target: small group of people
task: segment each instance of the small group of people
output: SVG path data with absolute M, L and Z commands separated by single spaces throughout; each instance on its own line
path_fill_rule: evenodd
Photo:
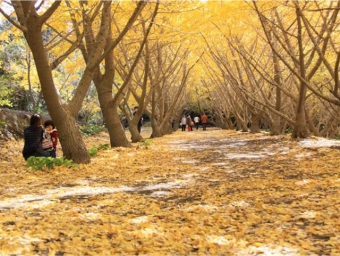
M 22 153 L 26 161 L 30 156 L 39 157 L 46 157 L 50 156 L 56 158 L 56 152 L 58 141 L 58 132 L 52 120 L 46 120 L 43 125 L 43 120 L 42 116 L 38 114 L 33 114 L 30 119 L 30 124 L 24 131 L 24 145 Z
M 192 121 L 192 119 L 190 115 L 186 116 L 184 113 L 181 119 L 181 125 L 182 131 L 185 131 L 187 126 L 188 126 L 188 131 L 193 131 L 193 127 L 195 126 L 197 131 L 199 128 L 200 121 L 202 124 L 203 130 L 206 130 L 208 119 L 207 115 L 204 112 L 201 117 L 197 116 L 196 115 Z

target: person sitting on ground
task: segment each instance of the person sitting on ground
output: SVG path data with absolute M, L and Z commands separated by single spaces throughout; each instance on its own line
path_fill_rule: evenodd
M 48 137 L 51 141 L 52 143 L 51 148 L 46 151 L 50 151 L 51 156 L 55 158 L 56 158 L 56 149 L 58 141 L 58 132 L 55 127 L 54 122 L 51 120 L 46 120 L 44 124 L 46 137 Z
M 42 124 L 42 119 L 41 115 L 37 114 L 35 114 L 31 116 L 30 121 L 30 126 L 26 127 L 24 131 L 24 145 L 22 153 L 26 161 L 30 156 L 39 157 L 46 157 L 50 156 L 50 152 L 43 150 L 42 145 L 43 136 L 44 130 Z

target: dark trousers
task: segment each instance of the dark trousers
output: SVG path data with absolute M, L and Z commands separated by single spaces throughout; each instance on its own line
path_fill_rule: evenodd
M 204 130 L 206 130 L 206 123 L 202 123 L 203 129 Z
M 50 155 L 51 157 L 56 158 L 56 148 L 54 148 L 54 149 L 50 151 Z
M 186 127 L 187 126 L 182 124 L 182 131 L 185 131 Z

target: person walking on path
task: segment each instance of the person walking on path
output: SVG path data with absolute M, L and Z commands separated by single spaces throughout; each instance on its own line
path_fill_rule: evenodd
M 202 114 L 201 119 L 203 130 L 206 130 L 206 126 L 208 121 L 208 117 L 207 116 L 204 112 L 203 115 Z
M 24 131 L 24 145 L 22 153 L 26 161 L 30 156 L 39 157 L 46 157 L 50 156 L 50 152 L 43 150 L 42 143 L 44 131 L 42 124 L 43 121 L 41 115 L 37 114 L 35 114 L 31 116 L 30 120 L 30 124 Z
M 190 115 L 188 115 L 187 119 L 188 131 L 192 131 L 192 120 Z
M 197 131 L 199 127 L 199 125 L 200 120 L 199 116 L 195 116 L 194 119 L 194 121 L 195 125 Z
M 185 131 L 186 127 L 187 119 L 185 115 L 183 115 L 181 121 L 182 132 L 183 131 Z

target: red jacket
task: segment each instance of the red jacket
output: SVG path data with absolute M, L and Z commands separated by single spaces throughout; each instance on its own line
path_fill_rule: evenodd
M 58 141 L 58 133 L 56 129 L 52 130 L 50 134 L 52 142 L 53 142 L 53 148 L 56 148 Z
M 208 118 L 204 113 L 201 117 L 201 122 L 203 123 L 207 123 L 208 122 Z

